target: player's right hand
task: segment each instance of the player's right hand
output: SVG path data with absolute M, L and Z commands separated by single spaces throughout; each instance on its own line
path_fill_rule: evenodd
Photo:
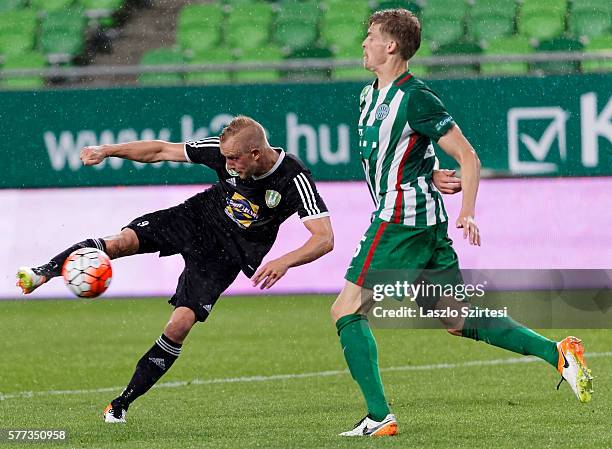
M 80 154 L 80 158 L 84 165 L 89 166 L 98 164 L 102 162 L 106 157 L 101 146 L 90 146 L 82 148 Z
M 456 222 L 456 227 L 463 230 L 463 235 L 464 239 L 468 238 L 471 245 L 481 246 L 481 238 L 479 229 L 473 216 L 460 213 L 460 214 Z

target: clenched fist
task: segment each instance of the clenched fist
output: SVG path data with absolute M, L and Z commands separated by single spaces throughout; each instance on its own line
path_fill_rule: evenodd
M 84 165 L 89 166 L 98 164 L 102 162 L 106 157 L 103 150 L 102 146 L 88 146 L 90 147 L 85 147 L 81 150 L 80 154 L 80 158 Z

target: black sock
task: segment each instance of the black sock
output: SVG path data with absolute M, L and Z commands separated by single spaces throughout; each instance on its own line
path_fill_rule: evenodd
M 119 397 L 112 401 L 113 405 L 118 403 L 126 410 L 134 400 L 148 391 L 163 375 L 172 365 L 180 354 L 182 345 L 174 342 L 163 334 L 161 336 L 149 350 L 138 362 L 133 376 L 128 385 Z
M 106 252 L 106 246 L 105 241 L 101 238 L 96 239 L 88 239 L 71 246 L 54 257 L 47 263 L 39 267 L 34 268 L 33 270 L 36 274 L 45 276 L 48 279 L 61 275 L 62 266 L 67 257 L 76 250 L 82 248 L 96 248 Z

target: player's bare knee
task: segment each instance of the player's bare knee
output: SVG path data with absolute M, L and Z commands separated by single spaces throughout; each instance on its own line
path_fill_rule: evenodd
M 365 290 L 353 283 L 347 282 L 345 286 L 331 307 L 331 315 L 334 322 L 343 316 L 357 313 L 366 314 L 371 306 L 371 295 L 369 294 L 370 290 Z
M 330 312 L 332 320 L 335 322 L 342 316 L 341 311 L 342 308 L 340 302 L 339 304 L 340 298 L 339 296 L 334 302 L 330 308 Z
M 195 314 L 191 309 L 184 307 L 178 307 L 173 313 L 164 330 L 164 334 L 169 338 L 176 343 L 182 343 L 185 339 L 193 326 L 197 321 Z
M 193 323 L 189 323 L 185 321 L 170 321 L 164 330 L 164 334 L 174 342 L 181 345 L 188 335 L 190 331 L 193 326 Z

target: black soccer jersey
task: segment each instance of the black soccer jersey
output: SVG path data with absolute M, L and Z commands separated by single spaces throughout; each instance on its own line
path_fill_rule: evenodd
M 208 166 L 216 171 L 219 181 L 206 191 L 187 201 L 196 201 L 205 213 L 214 219 L 215 226 L 222 230 L 225 238 L 229 238 L 228 247 L 240 257 L 242 270 L 250 277 L 271 247 L 277 235 L 280 224 L 296 212 L 303 221 L 329 215 L 326 205 L 320 196 L 313 181 L 309 170 L 295 157 L 286 153 L 281 148 L 274 148 L 279 154 L 278 160 L 268 173 L 244 180 L 227 168 L 225 158 L 220 151 L 219 137 L 211 137 L 198 141 L 186 141 L 185 146 L 185 155 L 188 161 Z

